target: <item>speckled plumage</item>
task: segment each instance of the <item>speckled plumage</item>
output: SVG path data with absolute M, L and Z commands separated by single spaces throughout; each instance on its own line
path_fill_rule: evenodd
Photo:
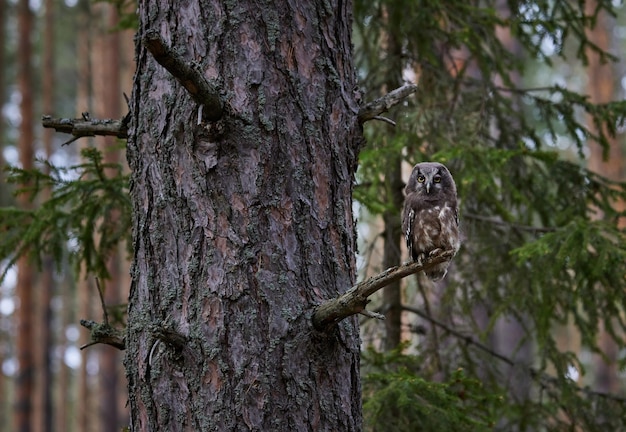
M 455 254 L 460 246 L 456 185 L 449 171 L 443 164 L 431 162 L 425 162 L 415 165 L 405 189 L 406 196 L 402 216 L 402 226 L 410 256 L 413 261 L 421 261 L 430 256 L 443 251 L 453 250 Z M 433 280 L 438 280 L 443 278 L 447 272 L 449 262 L 444 262 L 429 270 L 426 275 Z

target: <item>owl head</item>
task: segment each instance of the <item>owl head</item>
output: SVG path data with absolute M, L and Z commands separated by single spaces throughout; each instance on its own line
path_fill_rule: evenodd
M 416 193 L 426 198 L 430 196 L 434 197 L 438 196 L 443 192 L 456 196 L 456 187 L 453 179 L 448 169 L 443 164 L 435 162 L 424 162 L 415 165 L 405 189 L 406 195 Z

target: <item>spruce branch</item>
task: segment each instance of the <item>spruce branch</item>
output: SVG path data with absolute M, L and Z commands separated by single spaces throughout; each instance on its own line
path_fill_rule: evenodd
M 203 118 L 209 121 L 217 121 L 223 116 L 223 104 L 216 88 L 209 83 L 200 70 L 191 63 L 186 61 L 181 55 L 167 45 L 161 36 L 156 31 L 151 29 L 146 32 L 142 39 L 144 45 L 152 55 L 156 61 L 178 80 L 183 87 L 187 90 L 195 102 L 202 107 Z
M 398 266 L 392 267 L 368 279 L 357 284 L 340 296 L 325 302 L 318 306 L 315 310 L 312 318 L 314 326 L 318 329 L 323 330 L 337 323 L 347 317 L 364 311 L 367 303 L 369 302 L 368 297 L 388 285 L 405 277 L 418 272 L 430 269 L 436 265 L 449 260 L 454 256 L 454 251 L 445 251 L 440 254 L 430 257 L 423 262 L 413 262 Z
M 406 84 L 373 101 L 368 103 L 358 111 L 358 119 L 361 124 L 369 120 L 376 119 L 384 121 L 394 125 L 395 126 L 394 122 L 386 118 L 380 116 L 380 115 L 401 102 L 409 96 L 417 91 L 417 85 L 413 84 Z
M 531 378 L 537 381 L 542 388 L 548 390 L 550 385 L 559 386 L 559 381 L 557 378 L 525 364 L 521 364 L 507 356 L 497 352 L 484 344 L 478 341 L 472 336 L 463 333 L 455 329 L 443 322 L 435 318 L 428 312 L 409 306 L 403 305 L 401 309 L 415 314 L 428 321 L 432 324 L 442 329 L 447 333 L 485 353 L 511 367 L 517 367 L 526 370 Z M 614 401 L 620 403 L 626 403 L 626 398 L 613 394 L 592 390 L 586 387 L 581 387 L 574 385 L 576 391 L 581 392 L 587 395 Z

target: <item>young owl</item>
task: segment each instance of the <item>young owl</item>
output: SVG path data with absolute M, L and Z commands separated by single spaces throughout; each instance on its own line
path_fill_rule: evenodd
M 455 183 L 448 169 L 440 163 L 426 162 L 415 165 L 405 188 L 405 201 L 402 216 L 402 227 L 412 261 L 421 261 L 430 256 L 444 251 L 453 250 L 455 254 L 460 247 L 457 196 Z M 429 278 L 435 281 L 443 278 L 447 272 L 449 262 L 444 262 L 429 270 L 426 274 Z

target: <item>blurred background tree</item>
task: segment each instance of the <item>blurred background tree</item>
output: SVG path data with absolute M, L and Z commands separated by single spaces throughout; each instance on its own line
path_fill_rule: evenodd
M 399 223 L 403 187 L 413 164 L 425 160 L 439 160 L 449 167 L 458 185 L 464 243 L 445 281 L 433 284 L 417 275 L 385 289 L 376 302 L 387 321 L 362 321 L 365 428 L 369 430 L 626 430 L 624 309 L 626 305 L 626 262 L 623 116 L 625 9 L 611 2 L 481 2 L 393 0 L 354 1 L 354 45 L 365 100 L 372 100 L 407 81 L 418 83 L 418 94 L 386 115 L 397 123 L 367 122 L 354 202 L 359 210 L 360 266 L 363 278 L 407 259 Z M 119 118 L 127 112 L 122 94 L 131 88 L 133 46 L 133 5 L 125 2 L 47 1 L 30 10 L 20 3 L 0 0 L 0 149 L 0 165 L 18 167 L 0 176 L 0 246 L 3 281 L 0 291 L 0 431 L 16 430 L 17 423 L 33 430 L 118 430 L 127 423 L 125 384 L 117 351 L 107 346 L 78 351 L 88 340 L 87 332 L 76 326 L 80 317 L 98 320 L 102 312 L 94 279 L 98 276 L 112 312 L 127 296 L 125 239 L 129 215 L 125 167 L 118 143 L 100 138 L 84 139 L 64 147 L 67 136 L 50 135 L 33 122 L 43 114 Z M 18 377 L 17 361 L 21 353 L 33 359 L 32 385 Z M 31 30 L 12 24 L 22 12 L 34 16 Z M 18 331 L 18 323 L 27 320 L 34 333 Z M 18 187 L 29 191 L 18 201 L 11 195 Z M 32 40 L 32 55 L 17 43 Z M 19 260 L 20 254 L 28 252 L 40 260 Z M 33 94 L 32 108 L 28 108 L 27 89 Z M 29 311 L 18 321 L 18 310 Z M 27 170 L 33 162 L 39 173 Z
M 102 313 L 93 276 L 101 277 L 104 294 L 111 309 L 124 302 L 128 285 L 128 261 L 123 242 L 129 228 L 116 212 L 120 202 L 99 199 L 108 188 L 125 195 L 126 179 L 123 164 L 123 144 L 106 138 L 84 139 L 69 146 L 62 146 L 68 138 L 42 128 L 38 120 L 44 114 L 89 115 L 101 118 L 120 118 L 127 110 L 122 93 L 130 91 L 133 71 L 133 31 L 120 28 L 120 11 L 126 16 L 132 4 L 79 1 L 12 2 L 2 0 L 0 8 L 1 72 L 0 165 L 26 169 L 18 174 L 1 170 L 0 205 L 7 207 L 0 217 L 3 251 L 1 265 L 3 280 L 0 291 L 0 363 L 2 370 L 0 377 L 0 430 L 119 430 L 127 424 L 125 380 L 119 352 L 106 346 L 84 351 L 78 349 L 89 341 L 89 334 L 77 325 L 80 318 L 100 318 Z M 92 254 L 80 265 L 70 266 L 69 258 L 79 253 Z M 24 254 L 16 267 L 12 265 L 22 252 L 38 255 L 39 261 L 28 260 Z M 30 360 L 31 368 L 18 369 L 18 358 Z M 66 193 L 76 185 L 83 180 L 77 193 Z M 12 197 L 19 188 L 27 189 L 28 193 Z M 14 186 L 5 181 L 15 174 L 12 180 Z M 85 206 L 78 208 L 72 205 L 79 202 Z M 23 17 L 31 17 L 30 25 Z M 28 144 L 30 152 L 22 151 Z

